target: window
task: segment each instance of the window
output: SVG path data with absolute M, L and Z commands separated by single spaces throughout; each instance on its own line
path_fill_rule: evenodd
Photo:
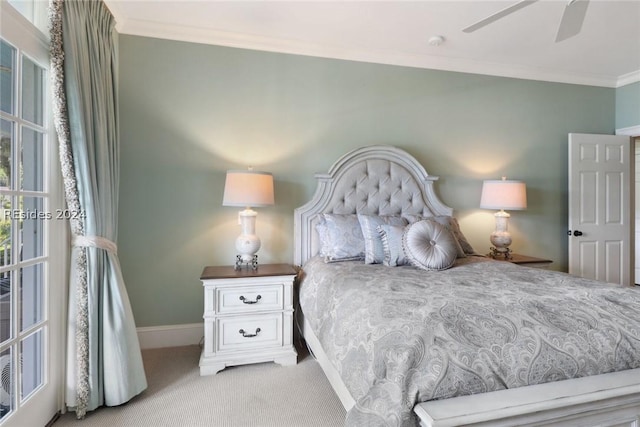
M 48 1 L 44 0 L 7 0 L 10 5 L 12 6 L 42 33 L 47 35 L 48 31 L 47 26 Z
M 55 178 L 59 172 L 51 114 L 48 78 L 48 42 L 44 36 L 7 2 L 0 1 L 0 54 L 0 425 L 8 421 L 15 425 L 45 425 L 57 411 L 62 380 L 61 369 L 63 350 L 63 297 L 66 235 L 59 230 L 66 230 L 66 222 L 55 219 L 55 212 L 61 210 L 62 194 L 59 180 Z M 28 1 L 10 1 L 25 7 Z M 34 6 L 44 2 L 34 1 Z
M 18 403 L 27 398 L 43 384 L 44 341 L 46 324 L 44 314 L 45 271 L 47 267 L 47 260 L 44 248 L 48 196 L 44 191 L 44 144 L 47 138 L 44 110 L 46 70 L 3 39 L 0 43 L 2 82 L 2 107 L 0 151 L 0 366 L 2 372 L 2 386 L 0 390 L 0 418 L 12 412 Z

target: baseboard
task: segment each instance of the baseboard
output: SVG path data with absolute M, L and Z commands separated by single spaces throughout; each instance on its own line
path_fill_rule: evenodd
M 164 326 L 138 327 L 137 332 L 141 349 L 146 349 L 194 345 L 198 345 L 201 341 L 204 335 L 204 327 L 203 323 L 194 323 L 192 324 L 168 325 Z

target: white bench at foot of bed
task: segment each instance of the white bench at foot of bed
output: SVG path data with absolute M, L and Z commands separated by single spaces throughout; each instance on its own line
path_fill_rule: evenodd
M 424 427 L 483 426 L 501 427 L 524 426 L 601 427 L 640 427 L 640 369 L 635 369 L 607 374 L 474 395 L 420 403 L 414 409 Z

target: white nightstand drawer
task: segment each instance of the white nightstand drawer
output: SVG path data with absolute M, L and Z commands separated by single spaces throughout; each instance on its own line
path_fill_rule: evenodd
M 221 314 L 236 313 L 245 313 L 272 310 L 283 310 L 283 284 L 274 284 L 270 285 L 250 286 L 230 288 L 223 288 L 217 289 L 217 312 Z
M 247 348 L 277 346 L 282 346 L 282 313 L 269 314 L 250 316 L 218 318 L 217 323 L 218 351 L 236 350 Z
M 230 366 L 271 361 L 285 366 L 297 364 L 297 353 L 293 343 L 293 288 L 296 272 L 290 264 L 261 264 L 256 269 L 244 268 L 237 270 L 232 266 L 213 266 L 205 267 L 200 278 L 202 282 L 204 293 L 204 337 L 203 348 L 199 364 L 201 376 L 215 374 L 226 367 Z

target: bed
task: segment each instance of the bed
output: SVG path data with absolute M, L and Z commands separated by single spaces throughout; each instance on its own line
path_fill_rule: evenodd
M 453 210 L 441 201 L 433 188 L 438 177 L 430 176 L 411 154 L 392 146 L 366 146 L 340 157 L 326 174 L 316 174 L 318 188 L 310 201 L 294 211 L 295 264 L 301 266 L 298 316 L 304 338 L 347 411 L 347 426 L 538 426 L 640 426 L 640 292 L 636 289 L 578 278 L 562 273 L 518 266 L 476 256 L 452 221 Z M 423 219 L 449 218 L 451 228 L 430 225 L 429 233 L 446 228 L 443 237 L 456 239 L 458 255 L 447 268 L 421 269 L 411 264 L 391 267 L 398 259 L 385 239 L 383 264 L 367 246 L 366 260 L 325 249 L 326 220 L 353 221 L 354 216 L 361 222 L 367 218 L 386 218 L 376 231 L 419 229 Z M 412 252 L 405 233 L 402 244 L 406 252 Z M 428 243 L 441 245 L 439 238 Z M 400 217 L 404 223 L 391 224 Z

